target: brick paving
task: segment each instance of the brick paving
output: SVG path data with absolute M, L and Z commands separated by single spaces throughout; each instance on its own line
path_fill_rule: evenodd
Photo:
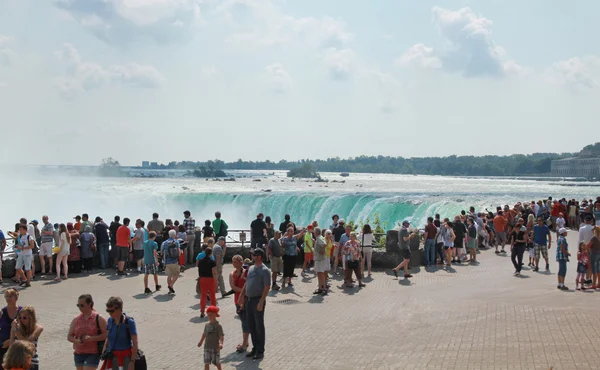
M 498 256 L 490 250 L 479 253 L 480 264 L 476 266 L 456 266 L 453 271 L 427 271 L 421 268 L 413 268 L 414 277 L 409 280 L 394 278 L 389 271 L 377 271 L 364 289 L 343 290 L 340 280 L 333 280 L 332 293 L 325 297 L 312 296 L 317 280 L 311 273 L 307 279 L 297 278 L 294 288 L 270 293 L 266 308 L 267 343 L 265 360 L 254 362 L 235 352 L 235 346 L 241 342 L 241 326 L 235 315 L 232 297 L 219 300 L 222 324 L 225 332 L 225 346 L 221 355 L 224 369 L 549 369 L 599 369 L 600 317 L 598 311 L 600 293 L 556 290 L 557 263 L 551 262 L 551 273 L 535 273 L 525 267 L 522 278 L 514 278 L 510 257 Z M 72 369 L 72 349 L 66 338 L 69 322 L 78 312 L 75 305 L 78 294 L 92 293 L 100 310 L 110 295 L 119 295 L 125 300 L 125 311 L 136 320 L 140 334 L 140 346 L 147 354 L 149 369 L 196 369 L 202 367 L 202 351 L 196 347 L 205 322 L 199 318 L 199 302 L 195 292 L 196 269 L 190 269 L 176 284 L 176 296 L 168 296 L 165 291 L 144 297 L 142 277 L 135 274 L 121 279 L 101 273 L 86 277 L 75 277 L 57 284 L 47 280 L 35 281 L 32 287 L 22 291 L 19 304 L 36 306 L 39 322 L 46 328 L 40 339 L 39 348 L 42 369 Z M 569 263 L 567 285 L 573 290 L 576 262 Z M 160 275 L 161 284 L 166 287 L 165 276 Z M 574 236 L 570 236 L 572 251 L 575 244 Z M 553 262 L 555 249 L 553 245 L 550 255 Z

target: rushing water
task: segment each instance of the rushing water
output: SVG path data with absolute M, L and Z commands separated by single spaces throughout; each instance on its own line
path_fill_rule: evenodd
M 391 227 L 406 218 L 418 225 L 424 224 L 426 217 L 438 212 L 443 216 L 452 216 L 472 205 L 479 209 L 523 201 L 546 198 L 550 196 L 581 199 L 600 196 L 600 183 L 593 186 L 564 186 L 572 183 L 507 179 L 464 178 L 375 174 L 352 174 L 345 179 L 336 174 L 323 174 L 329 184 L 287 179 L 284 172 L 276 172 L 272 175 L 265 171 L 236 171 L 235 175 L 248 177 L 229 182 L 184 178 L 162 178 L 158 179 L 77 177 L 57 175 L 26 173 L 4 181 L 0 185 L 4 197 L 0 215 L 0 229 L 11 229 L 16 221 L 23 216 L 30 220 L 48 214 L 52 222 L 69 222 L 76 214 L 87 213 L 92 217 L 100 214 L 108 223 L 116 213 L 122 217 L 150 219 L 152 212 L 159 212 L 162 218 L 183 219 L 182 212 L 189 208 L 199 225 L 203 219 L 213 219 L 214 211 L 219 210 L 232 228 L 247 228 L 258 212 L 268 215 L 278 224 L 287 212 L 295 223 L 305 225 L 316 218 L 321 225 L 329 225 L 334 212 L 347 220 L 362 221 L 377 214 Z

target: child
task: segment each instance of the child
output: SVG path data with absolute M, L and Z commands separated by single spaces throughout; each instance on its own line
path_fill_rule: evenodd
M 214 364 L 219 370 L 221 370 L 220 357 L 220 351 L 223 347 L 224 339 L 224 335 L 222 327 L 216 319 L 219 315 L 219 308 L 215 306 L 209 306 L 207 309 L 207 314 L 209 322 L 205 325 L 204 332 L 198 346 L 200 348 L 204 342 L 204 358 L 205 370 L 210 369 L 210 364 Z
M 558 279 L 558 284 L 557 288 L 564 291 L 569 290 L 567 286 L 564 285 L 564 282 L 567 270 L 567 263 L 569 260 L 570 253 L 568 251 L 568 244 L 566 239 L 567 231 L 565 228 L 560 228 L 558 232 L 560 236 L 557 242 L 557 247 L 556 260 L 559 264 Z
M 148 276 L 153 274 L 156 290 L 159 291 L 161 287 L 158 283 L 158 273 L 157 269 L 158 265 L 158 254 L 157 256 L 158 245 L 155 240 L 156 238 L 156 232 L 152 231 L 149 234 L 149 239 L 143 243 L 143 249 L 144 277 L 145 294 L 151 294 L 152 292 L 148 287 Z
M 566 221 L 562 212 L 561 212 L 556 220 L 557 239 L 557 241 L 559 236 L 558 230 L 565 228 Z
M 577 267 L 576 290 L 585 290 L 584 283 L 587 270 L 587 266 L 589 261 L 589 257 L 587 249 L 587 245 L 583 242 L 580 242 L 577 258 L 578 263 Z M 580 284 L 580 287 L 577 285 Z

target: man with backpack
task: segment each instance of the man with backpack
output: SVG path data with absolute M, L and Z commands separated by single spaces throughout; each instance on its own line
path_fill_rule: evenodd
M 179 257 L 181 253 L 180 245 L 176 237 L 177 234 L 175 230 L 169 230 L 169 238 L 162 244 L 161 251 L 164 257 L 165 269 L 167 273 L 167 283 L 170 295 L 175 293 L 174 289 L 174 285 L 178 278 L 180 273 L 179 262 Z
M 215 211 L 215 218 L 216 218 L 212 223 L 212 227 L 214 231 L 215 235 L 217 239 L 222 236 L 222 237 L 226 237 L 228 234 L 228 226 L 225 220 L 221 219 L 221 214 L 218 210 L 216 213 Z

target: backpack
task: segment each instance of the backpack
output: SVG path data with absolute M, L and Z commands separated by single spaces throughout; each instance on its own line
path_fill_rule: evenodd
M 180 255 L 179 247 L 178 246 L 175 240 L 169 240 L 171 241 L 167 241 L 167 256 L 171 258 L 178 259 Z
M 138 348 L 137 354 L 135 356 L 135 360 L 134 369 L 137 370 L 147 370 L 147 364 L 144 352 L 140 349 Z M 123 324 L 125 325 L 125 329 L 130 342 L 131 340 L 131 334 L 129 326 L 130 322 L 133 318 L 126 315 L 124 315 Z M 114 348 L 114 343 L 113 346 Z

